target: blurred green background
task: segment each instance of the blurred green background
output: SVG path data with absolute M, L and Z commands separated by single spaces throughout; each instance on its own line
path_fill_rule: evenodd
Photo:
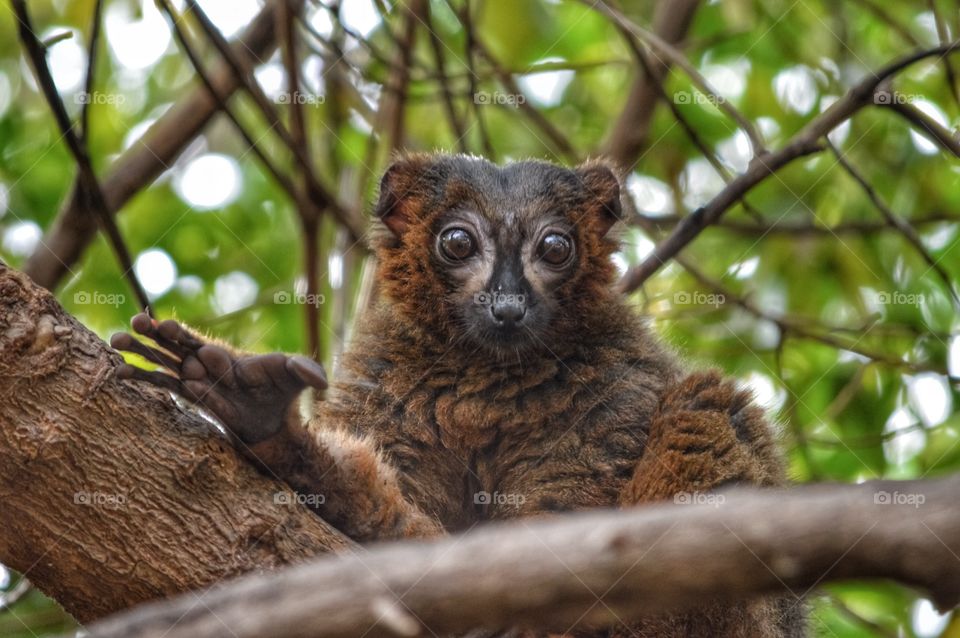
M 960 469 L 960 417 L 956 409 L 960 364 L 960 322 L 948 286 L 828 151 L 793 163 L 759 187 L 683 253 L 692 270 L 671 262 L 631 297 L 668 342 L 693 361 L 721 366 L 753 387 L 777 424 L 796 482 L 935 476 Z M 421 32 L 414 47 L 405 120 L 407 148 L 457 150 L 460 146 L 499 161 L 531 157 L 570 161 L 516 103 L 523 99 L 568 139 L 577 159 L 598 154 L 625 101 L 637 66 L 620 32 L 586 2 L 492 0 L 470 4 L 478 39 L 519 85 L 522 98 L 500 83 L 488 59 L 476 59 L 475 75 L 467 65 L 466 37 L 457 15 L 464 1 L 429 3 L 435 44 Z M 251 351 L 305 351 L 304 307 L 287 301 L 304 291 L 302 234 L 293 203 L 271 180 L 228 123 L 220 117 L 161 177 L 124 207 L 118 221 L 157 316 L 176 317 Z M 960 22 L 956 2 L 730 0 L 701 3 L 682 48 L 695 68 L 777 148 L 860 78 L 899 55 L 956 36 Z M 391 3 L 348 0 L 335 20 L 328 5 L 307 1 L 303 72 L 309 147 L 324 181 L 352 207 L 368 202 L 389 154 L 375 115 L 403 19 Z M 75 168 L 19 46 L 10 7 L 0 11 L 0 259 L 19 268 L 38 246 L 73 183 Z M 952 281 L 960 274 L 960 164 L 890 110 L 871 106 L 829 136 L 896 216 L 911 223 L 925 250 Z M 106 0 L 90 133 L 92 159 L 101 173 L 196 81 L 162 16 L 150 0 Z M 628 172 L 627 193 L 646 220 L 647 233 L 632 226 L 617 257 L 620 267 L 638 263 L 654 246 L 650 228 L 666 229 L 719 191 L 724 182 L 663 103 L 654 114 L 646 148 Z M 818 636 L 960 636 L 960 617 L 941 616 L 914 591 L 887 582 L 827 586 L 812 595 L 811 633 Z M 99 236 L 55 291 L 65 308 L 103 337 L 123 329 L 137 309 L 108 245 Z M 366 262 L 365 253 L 326 217 L 319 232 L 321 353 L 331 370 L 350 328 Z M 80 112 L 92 0 L 31 0 L 30 10 L 43 37 L 71 32 L 48 49 L 51 69 L 71 114 Z M 743 171 L 751 156 L 747 137 L 675 68 L 663 85 L 676 107 L 730 173 Z M 960 122 L 960 107 L 947 65 L 935 58 L 898 75 L 892 84 L 898 95 L 952 131 Z M 56 605 L 34 590 L 0 614 L 0 636 L 43 636 L 74 626 Z M 227 35 L 234 35 L 261 9 L 255 0 L 209 0 L 200 3 Z M 232 102 L 262 148 L 285 169 L 292 162 L 245 95 Z M 436 44 L 467 136 L 459 143 L 448 121 L 436 74 Z M 284 114 L 284 69 L 277 53 L 257 70 L 257 78 Z M 619 5 L 636 24 L 650 27 L 655 3 L 635 1 Z M 0 569 L 0 590 L 13 588 L 19 576 Z M 330 55 L 329 42 L 341 47 L 344 56 Z

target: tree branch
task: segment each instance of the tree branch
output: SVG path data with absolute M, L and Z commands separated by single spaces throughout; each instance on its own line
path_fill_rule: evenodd
M 78 136 L 57 90 L 46 60 L 46 52 L 35 33 L 25 0 L 13 0 L 12 5 L 17 20 L 20 39 L 29 57 L 39 84 L 51 109 L 66 144 L 77 165 L 78 175 L 75 192 L 88 204 L 87 209 L 100 223 L 122 271 L 122 277 L 127 280 L 141 310 L 148 310 L 150 302 L 134 272 L 131 258 L 123 238 L 111 214 L 102 189 L 93 167 L 86 143 L 87 136 L 86 123 Z M 92 82 L 93 64 L 88 69 L 87 85 Z
M 779 149 L 754 158 L 745 172 L 739 175 L 709 202 L 683 219 L 669 236 L 640 264 L 628 270 L 617 285 L 621 292 L 628 293 L 637 289 L 664 264 L 677 254 L 706 228 L 717 221 L 732 206 L 743 198 L 751 189 L 784 166 L 796 159 L 822 150 L 821 138 L 861 109 L 874 103 L 874 93 L 884 80 L 918 61 L 937 55 L 946 55 L 960 47 L 960 41 L 947 45 L 920 51 L 895 61 L 869 75 L 834 103 L 825 111 L 811 121 L 786 144 Z
M 648 68 L 639 71 L 631 86 L 625 105 L 611 129 L 600 153 L 609 158 L 617 165 L 624 168 L 633 166 L 647 144 L 650 127 L 656 104 L 662 90 L 661 84 L 669 69 L 669 61 L 659 59 L 655 61 L 646 60 Z M 653 23 L 653 31 L 665 42 L 676 45 L 684 39 L 701 0 L 661 0 L 657 5 Z M 646 59 L 645 52 L 638 50 L 639 54 Z M 633 44 L 632 36 L 629 41 Z
M 628 32 L 655 51 L 658 58 L 661 56 L 682 69 L 699 89 L 709 96 L 718 109 L 735 121 L 748 137 L 755 157 L 765 154 L 766 152 L 762 137 L 752 122 L 740 113 L 732 104 L 717 93 L 702 74 L 671 44 L 658 35 L 635 24 L 619 11 L 600 0 L 587 4 L 610 19 L 620 28 Z
M 20 572 L 83 623 L 138 603 L 206 586 L 239 574 L 300 561 L 327 551 L 347 549 L 352 544 L 305 507 L 298 506 L 288 487 L 261 475 L 236 454 L 206 418 L 177 406 L 168 394 L 135 382 L 119 381 L 113 373 L 121 357 L 61 309 L 51 295 L 23 275 L 0 264 L 0 450 L 0 520 L 4 520 L 4 533 L 0 535 L 0 561 Z
M 154 123 L 142 138 L 117 158 L 101 180 L 101 186 L 109 211 L 114 214 L 139 191 L 170 167 L 176 158 L 203 129 L 217 111 L 217 103 L 201 85 L 179 101 Z M 24 270 L 36 283 L 50 290 L 54 289 L 80 257 L 96 232 L 96 224 L 89 214 L 79 189 L 75 189 L 67 199 L 56 220 L 25 265 Z M 269 4 L 258 15 L 234 47 L 238 55 L 251 59 L 251 63 L 260 63 L 275 45 L 273 8 Z M 228 96 L 239 86 L 228 65 L 222 64 L 209 74 L 221 96 Z
M 723 601 L 788 590 L 802 595 L 823 582 L 854 578 L 892 578 L 928 591 L 942 610 L 960 602 L 960 475 L 934 481 L 874 482 L 858 485 L 811 486 L 775 491 L 748 489 L 710 494 L 714 506 L 665 504 L 624 511 L 571 514 L 563 518 L 492 525 L 465 535 L 435 542 L 393 544 L 371 549 L 369 553 L 325 559 L 272 574 L 245 578 L 203 595 L 202 607 L 193 594 L 139 608 L 87 628 L 91 637 L 204 638 L 229 634 L 235 638 L 270 635 L 276 638 L 374 637 L 457 634 L 478 627 L 494 629 L 517 625 L 564 632 L 572 626 L 615 625 L 648 614 L 681 610 L 710 601 Z

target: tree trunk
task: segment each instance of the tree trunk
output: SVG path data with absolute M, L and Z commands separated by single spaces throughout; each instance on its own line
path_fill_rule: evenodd
M 238 455 L 210 421 L 178 406 L 168 394 L 134 382 L 119 381 L 113 372 L 121 357 L 64 311 L 47 291 L 37 286 L 25 276 L 0 264 L 0 489 L 0 561 L 21 572 L 83 623 L 147 600 L 199 588 L 242 573 L 271 568 L 351 546 L 348 540 L 304 507 L 291 504 L 289 487 L 260 475 Z

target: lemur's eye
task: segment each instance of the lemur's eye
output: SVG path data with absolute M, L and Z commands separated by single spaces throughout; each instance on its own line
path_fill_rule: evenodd
M 570 238 L 562 234 L 556 233 L 551 233 L 544 236 L 536 250 L 537 257 L 552 266 L 562 266 L 569 260 L 573 252 L 573 246 Z
M 462 261 L 472 256 L 476 251 L 476 243 L 470 233 L 466 230 L 462 228 L 452 228 L 441 232 L 438 243 L 440 252 L 442 256 L 451 261 Z

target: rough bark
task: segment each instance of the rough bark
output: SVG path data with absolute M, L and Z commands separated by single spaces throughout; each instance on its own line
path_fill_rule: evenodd
M 710 495 L 710 504 L 688 505 L 665 504 L 628 511 L 572 514 L 560 519 L 512 522 L 432 543 L 391 544 L 366 553 L 323 559 L 273 574 L 249 577 L 204 594 L 201 606 L 193 594 L 136 609 L 88 628 L 90 638 L 208 638 L 217 637 L 327 638 L 446 635 L 481 627 L 530 626 L 564 632 L 574 624 L 616 625 L 645 613 L 677 610 L 709 600 L 731 599 L 787 589 L 802 593 L 822 582 L 846 578 L 889 577 L 926 589 L 943 609 L 960 600 L 960 475 L 935 481 L 875 482 L 859 485 L 811 486 L 776 492 L 753 489 Z
M 138 192 L 170 167 L 179 155 L 202 130 L 217 112 L 218 102 L 211 97 L 205 86 L 199 85 L 177 102 L 154 123 L 143 137 L 115 160 L 101 180 L 103 195 L 110 212 L 114 214 Z M 74 191 L 68 197 L 56 220 L 25 265 L 24 270 L 35 282 L 44 287 L 53 290 L 79 259 L 97 230 L 97 220 L 86 205 L 80 192 Z M 268 3 L 247 29 L 234 46 L 235 53 L 253 66 L 263 63 L 275 47 L 275 9 L 273 3 Z M 240 85 L 239 80 L 226 63 L 220 62 L 209 74 L 219 96 L 227 99 Z
M 258 474 L 207 420 L 178 406 L 169 395 L 147 386 L 113 377 L 120 356 L 65 312 L 48 293 L 25 276 L 0 264 L 0 521 L 0 561 L 21 572 L 83 623 L 144 601 L 199 588 L 242 573 L 273 568 L 350 546 L 347 540 L 304 507 L 282 504 L 295 502 L 287 486 Z

